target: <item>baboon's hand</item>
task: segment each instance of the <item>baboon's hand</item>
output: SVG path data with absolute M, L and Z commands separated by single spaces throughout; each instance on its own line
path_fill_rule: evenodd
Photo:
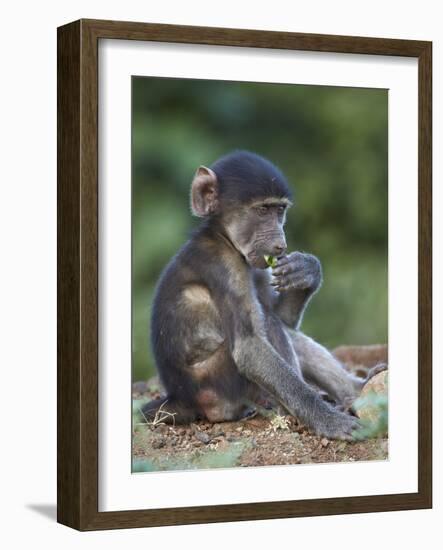
M 327 414 L 318 417 L 313 423 L 311 428 L 317 435 L 321 435 L 333 439 L 337 439 L 350 441 L 354 440 L 353 433 L 361 427 L 359 420 L 354 416 L 341 412 L 331 407 Z
M 308 290 L 314 291 L 320 286 L 322 278 L 322 271 L 320 262 L 314 255 L 298 252 L 294 252 L 277 260 L 277 265 L 272 271 L 273 279 L 271 283 L 278 291 L 285 291 L 293 289 Z

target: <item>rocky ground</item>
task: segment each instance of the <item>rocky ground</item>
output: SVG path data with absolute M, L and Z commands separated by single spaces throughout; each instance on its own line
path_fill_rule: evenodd
M 385 460 L 388 456 L 388 439 L 382 419 L 383 415 L 387 415 L 387 372 L 382 372 L 366 385 L 362 398 L 358 403 L 358 415 L 367 423 L 369 438 L 361 441 L 350 442 L 336 441 L 312 435 L 291 416 L 281 415 L 277 411 L 258 409 L 256 415 L 240 421 L 219 423 L 197 422 L 187 426 L 166 425 L 160 418 L 158 422 L 146 424 L 139 413 L 140 406 L 145 402 L 160 395 L 161 389 L 156 378 L 133 384 L 134 421 L 133 426 L 133 471 L 177 470 L 222 467 L 256 466 L 376 460 Z M 368 368 L 379 362 L 387 362 L 387 346 L 342 346 L 333 352 L 353 372 L 364 375 Z

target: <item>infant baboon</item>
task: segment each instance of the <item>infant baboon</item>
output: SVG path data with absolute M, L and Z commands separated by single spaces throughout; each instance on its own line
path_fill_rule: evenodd
M 209 168 L 202 166 L 196 172 L 191 188 L 191 212 L 203 219 L 202 223 L 165 269 L 158 284 L 152 312 L 152 344 L 158 371 L 167 395 L 144 406 L 143 413 L 148 420 L 161 408 L 173 414 L 174 422 L 185 423 L 201 418 L 214 422 L 238 419 L 249 413 L 248 404 L 270 396 L 315 433 L 334 438 L 350 439 L 359 425 L 358 418 L 346 412 L 368 379 L 383 367 L 376 366 L 365 380 L 352 375 L 323 347 L 300 332 L 299 328 L 305 307 L 322 282 L 321 264 L 315 256 L 300 252 L 286 253 L 284 226 L 287 208 L 291 206 L 291 193 L 284 176 L 270 161 L 250 152 L 236 151 L 218 160 Z M 271 273 L 267 262 L 274 264 Z

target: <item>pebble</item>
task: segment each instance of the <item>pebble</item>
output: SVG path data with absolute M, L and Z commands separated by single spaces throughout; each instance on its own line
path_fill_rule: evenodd
M 158 437 L 154 439 L 152 443 L 152 447 L 155 449 L 159 449 L 165 446 L 166 444 L 166 442 L 164 438 L 162 437 Z
M 194 435 L 196 439 L 205 444 L 207 444 L 211 441 L 211 437 L 205 432 L 197 430 L 195 430 Z
M 321 440 L 321 444 L 323 447 L 327 447 L 329 444 L 329 440 L 326 438 L 322 438 Z

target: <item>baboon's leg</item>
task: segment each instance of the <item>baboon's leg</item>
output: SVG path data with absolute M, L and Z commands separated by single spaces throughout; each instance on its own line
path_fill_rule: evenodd
M 231 421 L 246 417 L 249 411 L 246 402 L 250 390 L 251 383 L 239 373 L 227 345 L 223 343 L 215 352 L 205 359 L 187 367 L 188 372 L 194 382 L 196 389 L 194 400 L 198 408 L 201 417 L 205 418 L 211 422 Z
M 337 359 L 325 348 L 299 331 L 288 329 L 289 334 L 300 363 L 302 373 L 306 381 L 314 385 L 327 394 L 332 400 L 346 408 L 351 406 L 352 402 L 357 398 L 364 384 L 362 379 L 358 378 L 347 371 Z

